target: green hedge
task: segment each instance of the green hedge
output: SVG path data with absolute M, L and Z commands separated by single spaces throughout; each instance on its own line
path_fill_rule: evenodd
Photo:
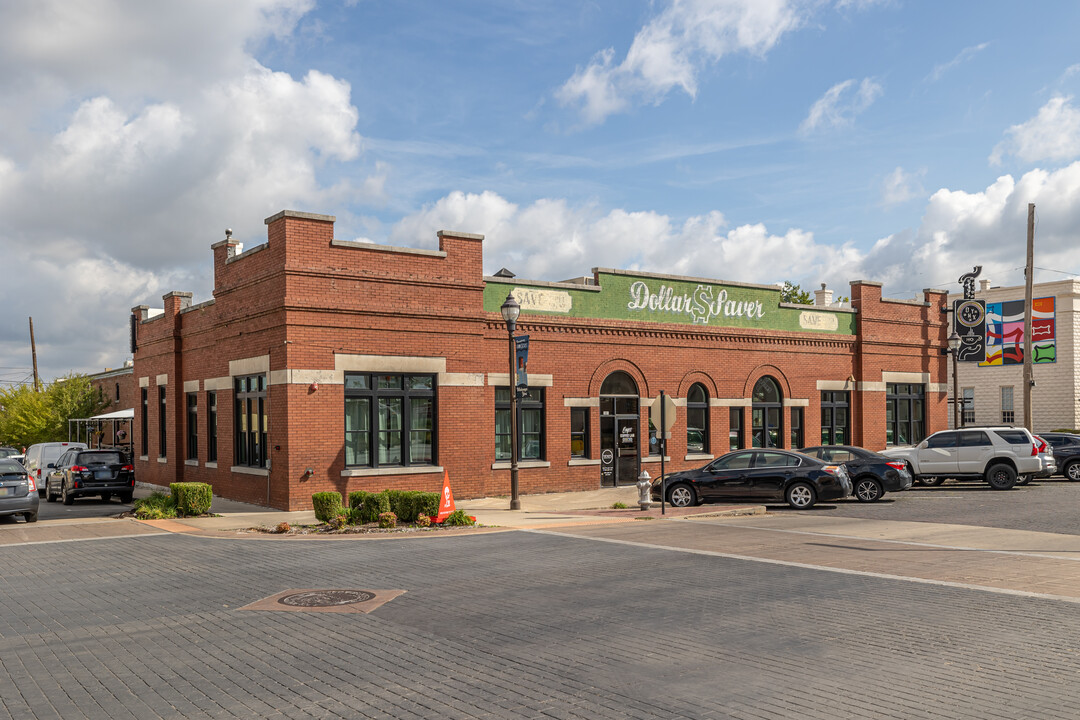
M 379 514 L 393 512 L 399 521 L 405 523 L 414 523 L 420 515 L 437 515 L 441 493 L 431 492 L 396 490 L 385 490 L 379 493 L 356 491 L 349 493 L 349 506 L 353 514 L 359 513 L 359 518 L 362 523 L 377 522 Z
M 209 512 L 212 500 L 212 486 L 206 483 L 188 482 L 171 483 L 170 487 L 177 514 L 182 517 L 203 515 Z
M 316 519 L 321 522 L 328 523 L 339 516 L 344 514 L 344 508 L 342 502 L 342 495 L 338 492 L 329 491 L 325 492 L 319 492 L 312 495 L 313 508 L 315 513 Z

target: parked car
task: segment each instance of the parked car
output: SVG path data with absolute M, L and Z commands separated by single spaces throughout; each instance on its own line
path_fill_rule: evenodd
M 59 496 L 65 505 L 71 505 L 76 497 L 99 495 L 103 501 L 109 501 L 115 493 L 124 504 L 132 501 L 135 483 L 133 466 L 128 464 L 121 452 L 114 450 L 69 449 L 54 463 L 49 464 L 45 492 L 46 500 L 53 503 Z
M 39 500 L 34 481 L 20 463 L 9 458 L 0 458 L 0 516 L 15 515 L 21 514 L 27 522 L 36 522 L 38 518 Z
M 666 476 L 667 500 L 673 507 L 686 507 L 713 500 L 731 498 L 765 500 L 783 500 L 796 509 L 808 509 L 820 500 L 836 500 L 850 495 L 852 491 L 851 481 L 843 465 L 830 463 L 796 452 L 768 449 L 734 451 L 721 456 L 699 469 L 671 473 Z M 652 483 L 651 494 L 653 500 L 660 501 L 663 484 L 659 478 Z
M 1038 445 L 1031 433 L 1024 428 L 999 426 L 993 427 L 938 431 L 913 447 L 887 448 L 881 454 L 904 460 L 915 480 L 925 485 L 938 485 L 947 478 L 984 480 L 995 490 L 1009 490 L 1017 483 L 1018 476 L 1037 474 L 1045 469 L 1045 459 L 1039 457 Z
M 1025 485 L 1033 478 L 1046 478 L 1051 476 L 1057 472 L 1057 464 L 1053 453 L 1053 449 L 1045 439 L 1039 435 L 1032 435 L 1036 442 L 1039 457 L 1042 463 L 1042 470 L 1034 475 L 1026 475 L 1018 479 L 1017 485 Z
M 48 442 L 31 445 L 27 450 L 22 463 L 30 475 L 34 480 L 38 490 L 39 497 L 44 497 L 49 464 L 54 462 L 66 451 L 73 448 L 86 449 L 86 444 L 77 442 Z
M 1057 466 L 1058 472 L 1066 478 L 1075 481 L 1080 480 L 1080 435 L 1060 432 L 1046 432 L 1039 435 L 1049 443 Z
M 804 454 L 809 455 L 829 463 L 842 463 L 852 480 L 854 496 L 861 502 L 876 502 L 888 492 L 896 492 L 909 489 L 914 481 L 905 461 L 892 458 L 859 447 L 842 445 L 818 446 L 798 450 Z
M 7 446 L 0 446 L 0 458 L 9 458 L 20 455 L 19 450 L 13 447 Z

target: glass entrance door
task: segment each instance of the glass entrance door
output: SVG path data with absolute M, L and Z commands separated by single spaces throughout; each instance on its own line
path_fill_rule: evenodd
M 601 486 L 612 486 L 636 484 L 640 470 L 640 400 L 634 380 L 626 373 L 619 371 L 608 376 L 601 387 L 600 402 L 601 480 Z

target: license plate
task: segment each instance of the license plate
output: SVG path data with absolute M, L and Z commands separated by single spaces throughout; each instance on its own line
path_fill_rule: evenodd
M 99 470 L 95 472 L 95 479 L 111 479 L 112 475 L 112 472 L 108 470 Z
M 0 487 L 0 497 L 8 496 L 14 494 L 13 488 L 5 487 Z

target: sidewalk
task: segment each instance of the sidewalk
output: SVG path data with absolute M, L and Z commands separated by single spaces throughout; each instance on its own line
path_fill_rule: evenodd
M 456 507 L 475 517 L 479 525 L 512 529 L 559 527 L 572 525 L 617 523 L 693 515 L 727 516 L 764 514 L 765 507 L 753 505 L 715 504 L 689 508 L 673 508 L 667 505 L 665 513 L 657 503 L 648 511 L 641 510 L 637 502 L 638 494 L 635 486 L 577 492 L 533 494 L 520 496 L 521 510 L 509 510 L 510 496 L 457 500 Z M 210 510 L 220 517 L 186 518 L 164 521 L 146 521 L 159 529 L 178 531 L 233 531 L 256 527 L 273 527 L 284 521 L 292 525 L 311 525 L 317 522 L 312 510 L 288 512 L 216 498 Z M 612 509 L 615 502 L 627 505 L 628 509 Z

